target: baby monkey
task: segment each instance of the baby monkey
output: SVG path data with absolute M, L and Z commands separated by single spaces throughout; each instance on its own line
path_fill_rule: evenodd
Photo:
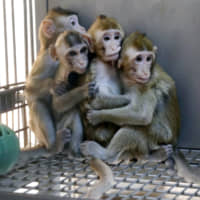
M 128 104 L 129 100 L 123 96 L 118 96 L 122 93 L 121 88 L 117 66 L 117 61 L 121 48 L 122 41 L 124 37 L 124 32 L 121 26 L 115 19 L 108 17 L 104 15 L 99 15 L 91 26 L 88 31 L 92 39 L 95 57 L 91 62 L 90 67 L 90 72 L 87 77 L 89 81 L 95 83 L 89 88 L 93 89 L 93 100 L 85 102 L 84 106 L 81 106 L 83 115 L 85 131 L 87 139 L 95 140 L 104 145 L 108 143 L 118 127 L 110 123 L 104 123 L 95 127 L 91 126 L 88 122 L 86 115 L 87 105 L 95 109 L 102 109 L 113 108 L 124 105 Z
M 156 62 L 156 48 L 150 40 L 145 35 L 138 33 L 134 33 L 127 37 L 122 47 L 121 57 L 119 61 L 120 75 L 124 88 L 124 96 L 130 99 L 130 104 L 118 108 L 97 110 L 91 110 L 88 114 L 89 121 L 94 125 L 104 122 L 110 122 L 120 126 L 121 127 L 115 134 L 106 149 L 100 146 L 100 145 L 94 142 L 85 142 L 85 145 L 82 145 L 83 154 L 88 155 L 108 161 L 108 162 L 115 161 L 127 160 L 135 158 L 139 160 L 144 159 L 159 161 L 167 159 L 171 148 L 169 144 L 175 145 L 178 137 L 180 118 L 178 103 L 176 93 L 175 83 L 170 76 L 166 74 Z
M 52 107 L 53 113 L 56 123 L 56 135 L 58 139 L 56 144 L 57 148 L 57 152 L 62 151 L 65 143 L 65 139 L 67 136 L 67 142 L 71 134 L 72 136 L 70 143 L 69 148 L 70 153 L 77 155 L 79 152 L 80 143 L 81 143 L 83 135 L 83 131 L 82 124 L 78 107 L 79 103 L 88 97 L 88 84 L 83 84 L 83 79 L 87 71 L 88 63 L 88 57 L 89 47 L 88 42 L 80 33 L 73 31 L 66 31 L 60 35 L 51 51 L 53 58 L 59 61 L 59 66 L 54 79 L 56 87 L 52 92 Z
M 50 50 L 51 50 L 50 46 L 54 44 L 59 34 L 67 30 L 76 30 L 82 34 L 86 34 L 85 28 L 79 24 L 78 18 L 78 14 L 70 10 L 68 10 L 58 7 L 56 7 L 49 11 L 42 21 L 39 30 L 40 50 L 26 81 L 25 96 L 28 102 L 29 107 L 30 127 L 35 134 L 37 139 L 41 146 L 44 146 L 48 150 L 52 151 L 50 150 L 54 147 L 56 138 L 55 131 L 55 125 L 54 125 L 51 107 L 51 99 L 50 88 L 53 87 L 54 81 L 54 76 L 59 64 L 56 60 L 52 59 Z

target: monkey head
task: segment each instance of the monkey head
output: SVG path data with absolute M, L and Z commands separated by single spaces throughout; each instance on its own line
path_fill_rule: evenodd
M 114 61 L 118 59 L 120 50 L 121 50 L 121 43 L 124 37 L 124 32 L 122 28 L 118 22 L 114 19 L 100 14 L 90 28 L 88 32 L 92 38 L 95 54 L 103 60 L 106 61 Z
M 152 42 L 143 34 L 136 32 L 137 33 L 133 33 L 126 38 L 123 44 L 122 49 L 121 55 L 119 60 L 118 63 L 119 68 L 122 70 L 123 76 L 125 75 L 125 76 L 129 81 L 137 83 L 142 84 L 148 83 L 151 77 L 151 74 L 153 66 L 155 62 L 156 56 L 157 47 L 153 46 Z
M 40 25 L 39 31 L 39 35 L 41 46 L 43 46 L 46 48 L 56 39 L 58 35 L 66 30 L 74 30 L 87 35 L 86 30 L 84 27 L 79 24 L 78 14 L 70 10 L 63 9 L 59 7 L 56 7 L 49 11 L 47 15 L 42 21 Z
M 66 69 L 69 73 L 73 71 L 79 74 L 81 74 L 85 73 L 88 65 L 88 53 L 89 49 L 87 41 L 81 34 L 75 31 L 65 31 L 64 33 L 60 34 L 56 41 L 55 45 L 51 50 L 51 56 L 56 59 L 62 64 L 60 65 L 66 66 Z

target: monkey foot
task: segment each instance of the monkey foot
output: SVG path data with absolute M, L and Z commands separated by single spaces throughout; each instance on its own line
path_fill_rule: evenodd
M 173 146 L 170 144 L 166 145 L 162 145 L 161 148 L 163 148 L 168 158 L 169 157 L 172 155 L 173 151 Z
M 62 152 L 65 144 L 71 141 L 72 133 L 71 135 L 71 130 L 67 128 L 63 128 L 65 129 L 59 130 L 57 131 L 56 136 L 56 152 L 58 153 Z
M 87 118 L 89 122 L 93 125 L 96 125 L 100 123 L 100 119 L 98 117 L 98 112 L 100 111 L 93 110 L 89 110 L 87 114 Z
M 167 145 L 161 145 L 159 149 L 152 151 L 150 155 L 149 156 L 148 160 L 152 161 L 153 162 L 161 162 L 165 161 L 170 157 L 173 152 L 173 149 L 171 144 Z
M 81 153 L 85 156 L 89 156 L 101 159 L 104 159 L 104 156 L 106 156 L 105 153 L 106 155 L 106 150 L 97 143 L 92 141 L 85 141 L 87 142 L 83 142 L 80 146 Z

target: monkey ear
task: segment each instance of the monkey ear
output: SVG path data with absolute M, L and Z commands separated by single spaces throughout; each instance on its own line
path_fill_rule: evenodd
M 49 53 L 50 55 L 54 60 L 58 60 L 58 58 L 55 46 L 54 45 L 50 45 L 49 49 Z
M 84 39 L 84 40 L 88 46 L 90 52 L 93 53 L 94 51 L 94 45 L 92 44 L 94 44 L 92 39 L 90 35 L 88 34 L 84 34 L 82 35 Z
M 54 35 L 56 31 L 56 27 L 53 21 L 54 20 L 49 19 L 45 19 L 44 21 L 43 19 L 42 26 L 42 31 L 45 37 L 49 39 L 51 39 Z

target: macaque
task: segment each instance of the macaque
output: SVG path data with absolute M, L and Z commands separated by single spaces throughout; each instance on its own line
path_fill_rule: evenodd
M 117 69 L 117 61 L 121 48 L 121 44 L 124 37 L 124 32 L 119 24 L 115 19 L 102 15 L 100 15 L 95 21 L 90 28 L 88 32 L 91 38 L 93 47 L 94 49 L 95 57 L 92 61 L 89 68 L 90 72 L 87 76 L 86 82 L 90 82 L 89 87 L 90 95 L 94 97 L 86 101 L 81 105 L 81 113 L 83 116 L 83 120 L 86 138 L 87 139 L 95 140 L 103 145 L 105 145 L 109 142 L 113 135 L 116 131 L 118 127 L 113 124 L 109 123 L 104 123 L 97 126 L 93 126 L 89 124 L 85 114 L 86 114 L 87 107 L 98 109 L 108 109 L 123 106 L 129 103 L 129 99 L 123 96 L 119 96 L 121 93 L 121 85 L 118 74 Z M 87 194 L 87 198 L 93 199 L 97 199 L 114 184 L 114 180 L 112 172 L 110 168 L 104 163 L 98 159 L 92 159 L 90 164 L 100 178 L 99 182 L 93 186 Z M 115 101 L 113 104 L 113 98 Z
M 90 110 L 88 113 L 88 120 L 94 125 L 104 122 L 110 122 L 118 125 L 121 127 L 115 134 L 106 149 L 104 148 L 97 143 L 92 141 L 87 141 L 81 145 L 82 153 L 87 156 L 102 159 L 108 162 L 115 162 L 117 163 L 123 160 L 129 160 L 133 159 L 154 161 L 159 162 L 167 160 L 170 156 L 173 162 L 172 166 L 177 170 L 177 174 L 182 177 L 187 181 L 199 184 L 200 182 L 199 169 L 194 169 L 189 166 L 184 157 L 179 151 L 174 151 L 175 146 L 179 135 L 180 121 L 180 115 L 176 92 L 175 84 L 171 77 L 165 73 L 161 67 L 156 62 L 156 57 L 157 47 L 153 46 L 152 42 L 144 35 L 136 32 L 127 37 L 122 47 L 122 50 L 118 65 L 120 69 L 120 77 L 122 81 L 124 89 L 124 96 L 130 99 L 130 103 L 128 105 L 112 109 L 94 110 Z M 99 193 L 106 191 L 99 188 Z M 108 176 L 103 178 L 108 178 Z
M 65 142 L 65 136 L 67 136 L 67 142 L 71 134 L 72 137 L 70 142 L 69 153 L 75 155 L 79 154 L 79 148 L 82 141 L 83 135 L 83 129 L 79 111 L 78 106 L 79 103 L 84 100 L 88 97 L 88 84 L 83 84 L 83 78 L 81 79 L 86 74 L 88 65 L 88 54 L 89 50 L 88 41 L 82 37 L 80 33 L 73 31 L 66 31 L 60 35 L 55 44 L 54 50 L 52 48 L 53 57 L 59 61 L 59 66 L 54 79 L 55 83 L 58 87 L 53 90 L 52 95 L 52 107 L 53 113 L 56 123 L 56 135 L 59 140 L 56 151 L 59 152 L 63 149 Z M 70 79 L 75 75 L 79 76 L 76 80 L 76 82 L 72 82 L 75 81 Z M 64 93 L 62 94 L 61 88 Z
M 116 20 L 100 14 L 91 26 L 88 31 L 89 34 L 93 43 L 93 45 L 95 56 L 90 65 L 90 71 L 89 78 L 92 83 L 95 83 L 89 88 L 93 89 L 93 100 L 89 102 L 89 106 L 96 109 L 107 108 L 111 108 L 124 105 L 129 103 L 129 101 L 126 97 L 120 96 L 121 92 L 121 87 L 118 75 L 117 68 L 117 61 L 121 48 L 121 44 L 124 37 L 124 32 L 122 28 Z M 89 124 L 85 116 L 82 118 L 85 119 L 84 122 L 86 138 L 89 139 L 95 140 L 104 145 L 106 145 L 113 135 L 113 134 L 117 129 L 117 127 L 110 123 L 105 123 L 102 125 L 96 126 L 94 127 Z M 86 105 L 84 105 L 84 111 L 81 113 L 84 114 L 86 109 L 85 108 Z M 94 90 L 98 87 L 98 93 Z M 115 99 L 113 104 L 113 98 Z
M 59 34 L 66 30 L 75 30 L 83 34 L 87 35 L 85 28 L 80 25 L 78 21 L 78 16 L 75 12 L 58 7 L 49 11 L 47 15 L 41 22 L 39 30 L 40 50 L 35 62 L 34 63 L 31 71 L 26 81 L 25 94 L 26 99 L 27 99 L 30 111 L 29 113 L 30 119 L 30 127 L 35 134 L 40 144 L 40 145 L 44 146 L 47 150 L 51 150 L 55 146 L 56 136 L 56 132 L 52 114 L 51 105 L 51 97 L 50 90 L 54 85 L 54 76 L 59 64 L 57 60 L 56 62 L 51 56 L 51 47 L 55 42 Z
M 122 47 L 122 50 L 118 65 L 120 72 L 120 76 L 124 89 L 124 96 L 130 99 L 130 104 L 118 108 L 97 110 L 89 110 L 87 117 L 91 124 L 96 125 L 105 122 L 113 123 L 121 127 L 115 134 L 106 148 L 105 148 L 93 141 L 87 141 L 81 145 L 82 153 L 87 156 L 90 156 L 104 160 L 108 162 L 118 162 L 125 160 L 138 159 L 136 160 L 146 159 L 154 161 L 161 161 L 166 160 L 171 152 L 171 146 L 176 144 L 179 132 L 180 120 L 179 108 L 176 93 L 175 83 L 169 75 L 166 74 L 156 62 L 156 51 L 157 49 L 145 35 L 136 32 L 127 37 Z

